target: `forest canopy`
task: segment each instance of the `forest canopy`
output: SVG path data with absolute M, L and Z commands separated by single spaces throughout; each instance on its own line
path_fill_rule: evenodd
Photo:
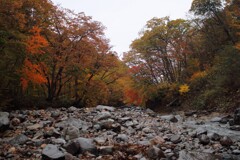
M 0 83 L 0 105 L 7 108 L 11 106 L 24 107 L 38 107 L 57 106 L 55 107 L 74 105 L 78 107 L 91 107 L 101 104 L 118 106 L 127 105 L 139 105 L 159 110 L 176 106 L 203 108 L 216 107 L 222 109 L 235 108 L 240 102 L 240 77 L 240 0 L 234 0 L 193 0 L 189 13 L 192 19 L 172 19 L 168 17 L 154 17 L 148 21 L 136 39 L 130 45 L 130 49 L 121 60 L 112 48 L 104 33 L 105 28 L 101 23 L 82 13 L 78 13 L 55 5 L 49 0 L 0 0 L 0 72 L 1 76 Z

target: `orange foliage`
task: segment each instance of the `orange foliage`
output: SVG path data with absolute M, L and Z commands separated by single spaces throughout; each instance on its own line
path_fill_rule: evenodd
M 48 46 L 48 43 L 44 37 L 40 34 L 41 31 L 42 30 L 35 26 L 30 30 L 30 33 L 32 33 L 32 35 L 27 41 L 27 48 L 26 46 L 27 53 L 26 58 L 24 61 L 24 66 L 21 71 L 23 77 L 21 77 L 21 83 L 23 90 L 25 90 L 30 82 L 31 82 L 34 84 L 41 84 L 47 82 L 46 78 L 43 73 L 43 69 L 46 69 L 45 65 L 42 61 L 41 63 L 39 56 L 45 53 L 43 50 L 44 48 Z
M 43 75 L 41 68 L 41 64 L 34 64 L 27 59 L 24 62 L 24 68 L 22 70 L 23 75 L 24 73 L 24 77 L 21 78 L 22 89 L 23 87 L 24 91 L 26 89 L 29 82 L 30 81 L 36 84 L 41 84 L 47 82 L 46 78 Z
M 142 98 L 138 91 L 137 91 L 133 89 L 126 89 L 125 93 L 124 94 L 125 98 L 127 102 L 127 103 L 137 105 L 141 105 L 142 103 Z
M 41 33 L 41 29 L 35 26 L 30 30 L 30 33 L 34 34 L 32 35 L 34 36 L 31 36 L 27 42 L 27 51 L 32 54 L 43 54 L 45 53 L 42 49 L 47 46 L 48 46 L 48 43 L 45 38 L 41 36 L 40 31 Z

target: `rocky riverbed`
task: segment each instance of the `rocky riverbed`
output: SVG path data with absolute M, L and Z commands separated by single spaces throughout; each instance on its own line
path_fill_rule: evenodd
M 11 160 L 26 159 L 63 160 L 91 159 L 106 160 L 116 160 L 120 159 L 143 160 L 154 159 L 167 160 L 213 160 L 217 159 L 230 160 L 240 160 L 240 128 L 238 123 L 240 110 L 236 111 L 235 115 L 210 117 L 208 116 L 201 116 L 196 112 L 190 112 L 181 114 L 169 115 L 163 115 L 155 113 L 151 110 L 138 107 L 131 107 L 117 108 L 99 105 L 95 108 L 89 108 L 79 109 L 74 107 L 57 109 L 35 110 L 18 110 L 10 112 L 0 112 L 0 159 L 7 159 Z

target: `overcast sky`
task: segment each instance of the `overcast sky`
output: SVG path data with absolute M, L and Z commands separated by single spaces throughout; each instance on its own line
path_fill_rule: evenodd
M 169 16 L 173 19 L 181 18 L 185 18 L 187 13 L 190 8 L 192 0 L 52 0 L 54 4 L 59 4 L 63 7 L 73 10 L 76 12 L 84 12 L 88 16 L 92 16 L 93 20 L 99 21 L 107 28 L 105 32 L 108 39 L 110 39 L 110 43 L 113 47 L 113 50 L 117 51 L 119 55 L 129 50 L 129 46 L 133 40 L 138 37 L 138 32 L 143 28 L 147 21 L 154 17 L 162 17 Z

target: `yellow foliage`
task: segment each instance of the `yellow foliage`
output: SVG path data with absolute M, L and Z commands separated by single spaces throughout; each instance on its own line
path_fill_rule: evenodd
M 240 50 L 240 42 L 236 44 L 236 48 L 239 50 Z
M 195 73 L 191 76 L 190 81 L 194 81 L 193 80 L 205 77 L 207 75 L 206 71 L 200 71 Z
M 190 90 L 188 85 L 186 84 L 184 84 L 180 86 L 179 89 L 179 93 L 182 94 L 189 92 L 189 90 Z

